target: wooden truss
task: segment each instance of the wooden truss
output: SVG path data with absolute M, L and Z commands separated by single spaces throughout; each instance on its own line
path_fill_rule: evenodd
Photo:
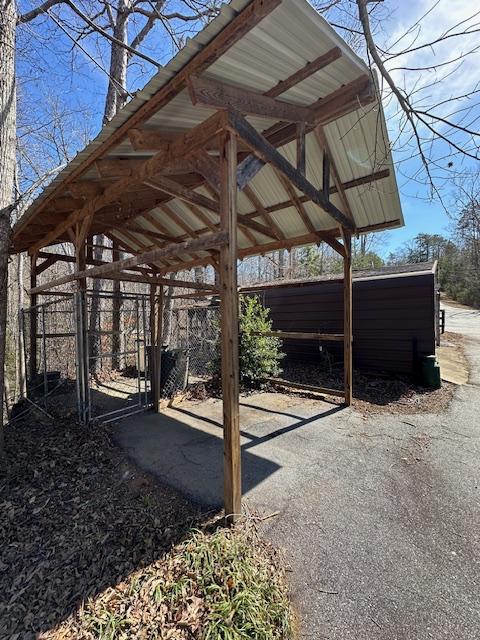
M 342 184 L 324 133 L 324 125 L 376 99 L 372 78 L 364 75 L 306 106 L 298 106 L 280 99 L 282 94 L 343 55 L 336 46 L 262 95 L 201 76 L 208 66 L 280 4 L 281 0 L 254 0 L 212 41 L 204 47 L 190 62 L 108 138 L 57 187 L 42 200 L 34 220 L 17 230 L 14 240 L 14 250 L 28 250 L 32 258 L 31 303 L 35 306 L 38 293 L 75 281 L 80 290 L 85 290 L 87 278 L 103 278 L 148 283 L 151 291 L 152 341 L 155 353 L 152 386 L 155 391 L 155 408 L 159 410 L 160 341 L 165 274 L 210 264 L 218 271 L 220 286 L 181 280 L 167 280 L 169 284 L 208 294 L 219 293 L 221 302 L 222 350 L 222 379 L 224 412 L 225 512 L 232 521 L 241 513 L 241 473 L 239 405 L 237 260 L 251 255 L 325 241 L 344 259 L 344 333 L 320 338 L 344 341 L 345 403 L 349 405 L 352 399 L 352 325 L 351 236 L 357 229 L 348 201 L 348 190 L 387 177 L 388 169 Z M 183 90 L 188 90 L 193 105 L 217 110 L 203 122 L 180 135 L 141 126 L 147 119 Z M 276 206 L 264 207 L 249 183 L 267 165 L 277 174 L 288 198 Z M 306 176 L 305 137 L 312 132 L 323 151 L 324 165 L 322 188 L 315 187 Z M 117 249 L 131 255 L 127 258 L 110 262 L 94 260 L 89 250 L 93 236 L 102 233 L 115 239 Z M 296 211 L 304 232 L 288 238 L 271 215 L 288 208 Z M 76 262 L 73 274 L 38 285 L 37 276 L 57 260 Z M 135 150 L 154 154 L 143 158 L 112 157 L 112 149 L 123 140 L 129 140 Z M 331 222 L 330 230 L 319 230 L 306 211 L 307 202 L 327 214 Z M 277 120 L 277 124 L 260 132 L 248 122 L 246 114 Z M 75 256 L 46 252 L 45 248 L 62 241 L 74 244 Z M 279 151 L 280 147 L 295 140 L 298 157 L 294 165 Z M 250 213 L 237 212 L 237 197 L 240 190 L 252 205 Z M 187 222 L 173 202 L 180 203 L 190 214 Z M 171 234 L 172 223 L 183 231 L 180 235 Z M 333 205 L 331 195 L 337 193 L 341 206 Z M 239 247 L 240 236 L 246 241 Z

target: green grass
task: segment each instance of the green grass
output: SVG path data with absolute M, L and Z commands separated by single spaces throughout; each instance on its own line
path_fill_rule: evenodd
M 245 640 L 289 640 L 292 636 L 292 616 L 281 562 L 276 552 L 260 539 L 252 527 L 244 525 L 230 529 L 218 528 L 211 533 L 194 530 L 165 556 L 148 566 L 134 572 L 127 580 L 89 599 L 79 611 L 61 625 L 49 638 L 88 638 L 102 640 L 124 640 L 136 638 L 175 640 Z

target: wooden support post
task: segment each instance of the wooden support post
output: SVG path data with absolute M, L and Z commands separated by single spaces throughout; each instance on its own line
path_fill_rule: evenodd
M 220 250 L 221 320 L 222 396 L 223 404 L 224 452 L 224 496 L 225 514 L 227 522 L 235 522 L 241 514 L 241 462 L 239 408 L 238 302 L 237 287 L 237 186 L 236 182 L 237 162 L 237 139 L 231 132 L 225 132 L 220 151 L 220 180 L 221 184 L 220 201 L 221 229 L 228 234 L 228 242 L 222 246 Z
M 306 158 L 305 135 L 305 122 L 297 123 L 296 151 L 297 165 L 298 170 L 302 175 L 306 175 Z
M 119 354 L 124 351 L 122 344 L 122 334 L 121 309 L 122 305 L 121 292 L 121 282 L 114 279 L 112 287 L 113 298 L 112 303 L 112 353 L 114 354 L 112 358 L 112 369 L 119 370 L 122 368 L 121 356 Z M 120 258 L 120 252 L 118 242 L 117 240 L 112 240 L 112 262 L 118 261 Z
M 153 409 L 155 413 L 160 413 L 161 393 L 161 361 L 163 341 L 163 323 L 164 301 L 164 289 L 163 285 L 159 285 L 158 290 L 158 294 L 153 296 L 153 308 L 152 333 L 152 370 L 153 374 L 152 387 Z M 151 288 L 155 291 L 155 287 Z
M 344 259 L 344 332 L 344 380 L 345 402 L 347 406 L 351 405 L 353 389 L 353 370 L 352 347 L 352 275 L 351 252 L 351 235 L 348 231 L 344 230 L 344 244 L 346 249 Z
M 88 411 L 89 377 L 89 369 L 87 337 L 86 333 L 87 321 L 86 278 L 82 278 L 77 281 L 76 301 L 77 317 L 76 330 L 77 386 L 79 417 L 82 422 L 88 422 L 89 418 Z M 86 259 L 86 245 L 85 236 L 77 231 L 75 248 L 76 270 L 85 271 Z
M 30 294 L 30 316 L 29 320 L 30 340 L 29 369 L 29 377 L 30 383 L 32 385 L 37 373 L 37 325 L 38 311 L 36 307 L 38 300 L 38 296 L 35 294 Z M 31 256 L 30 279 L 30 288 L 35 288 L 37 285 L 37 253 L 35 253 Z

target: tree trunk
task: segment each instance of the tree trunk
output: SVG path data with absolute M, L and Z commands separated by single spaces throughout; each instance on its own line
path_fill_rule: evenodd
M 0 388 L 3 396 L 5 369 L 6 327 L 7 311 L 8 269 L 8 259 L 11 229 L 11 213 L 13 206 L 13 196 L 15 161 L 16 111 L 15 66 L 15 41 L 16 9 L 14 0 L 0 0 L 0 155 Z M 3 400 L 0 404 L 0 456 L 4 453 L 3 440 Z
M 109 122 L 123 106 L 126 100 L 127 66 L 128 61 L 127 50 L 118 44 L 112 43 L 111 48 L 110 67 L 109 71 L 110 79 L 106 98 L 103 122 L 105 124 Z M 118 4 L 116 20 L 113 32 L 114 38 L 124 43 L 127 43 L 127 35 L 129 2 L 125 0 L 120 0 Z
M 126 98 L 127 66 L 128 61 L 127 50 L 120 45 L 113 42 L 111 46 L 110 66 L 109 71 L 110 79 L 105 104 L 103 123 L 108 123 L 124 105 Z M 90 371 L 93 376 L 99 372 L 101 362 L 98 357 L 100 350 L 100 338 L 99 333 L 101 321 L 101 302 L 100 294 L 103 289 L 103 281 L 99 279 L 94 279 L 92 287 L 93 293 L 89 319 Z M 128 36 L 127 32 L 129 11 L 129 0 L 119 0 L 115 23 L 112 36 L 121 42 L 127 43 Z M 115 303 L 112 315 L 112 325 L 120 327 L 120 305 Z M 97 247 L 94 251 L 94 258 L 100 261 L 104 260 L 104 250 Z M 105 245 L 107 239 L 102 235 L 95 237 L 95 244 Z M 112 362 L 112 367 L 117 369 L 120 363 L 114 358 Z M 119 285 L 115 294 L 119 294 Z

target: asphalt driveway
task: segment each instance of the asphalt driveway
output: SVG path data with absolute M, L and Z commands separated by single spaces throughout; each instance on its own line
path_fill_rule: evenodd
M 480 466 L 480 313 L 474 310 L 447 307 L 447 329 L 464 333 L 471 372 L 469 385 L 459 388 L 448 410 L 440 415 L 426 414 L 365 417 L 351 409 L 274 394 L 242 399 L 241 412 L 244 483 L 247 504 L 266 516 L 278 513 L 261 524 L 265 535 L 286 551 L 294 605 L 298 611 L 302 638 L 418 640 L 474 640 L 480 637 L 480 513 L 479 494 Z M 147 415 L 122 422 L 118 428 L 118 440 L 138 463 L 205 505 L 221 502 L 222 451 L 220 402 L 210 401 L 167 411 L 162 417 Z

